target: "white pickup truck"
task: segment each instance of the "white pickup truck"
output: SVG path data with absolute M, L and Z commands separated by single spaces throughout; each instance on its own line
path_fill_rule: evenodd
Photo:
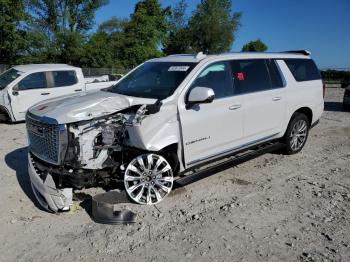
M 0 75 L 0 121 L 5 121 L 16 122 L 25 120 L 26 111 L 35 104 L 44 100 L 55 98 L 61 96 L 79 93 L 84 91 L 97 90 L 114 85 L 118 81 L 109 81 L 106 78 L 99 82 L 99 78 L 93 79 L 85 79 L 83 74 L 81 68 L 63 64 L 29 64 L 27 65 L 19 65 L 11 68 Z

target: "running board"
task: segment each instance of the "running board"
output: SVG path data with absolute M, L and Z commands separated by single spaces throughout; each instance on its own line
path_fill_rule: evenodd
M 228 159 L 223 162 L 219 163 L 199 171 L 195 172 L 192 174 L 182 177 L 178 179 L 174 180 L 174 189 L 188 185 L 202 179 L 210 176 L 227 169 L 262 155 L 268 153 L 282 149 L 285 145 L 281 143 L 277 142 L 272 144 L 261 145 L 251 152 L 248 152 L 233 158 Z

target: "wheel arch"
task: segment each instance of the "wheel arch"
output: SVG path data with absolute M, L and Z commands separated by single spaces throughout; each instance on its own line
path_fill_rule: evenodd
M 1 106 L 0 107 L 0 120 L 3 121 L 8 122 L 12 122 L 12 120 L 11 116 L 9 112 L 5 107 Z
M 302 107 L 298 109 L 292 114 L 290 121 L 291 121 L 291 120 L 295 114 L 296 113 L 301 113 L 303 114 L 307 116 L 305 117 L 307 117 L 309 121 L 309 125 L 311 125 L 313 120 L 313 113 L 311 108 L 307 107 Z

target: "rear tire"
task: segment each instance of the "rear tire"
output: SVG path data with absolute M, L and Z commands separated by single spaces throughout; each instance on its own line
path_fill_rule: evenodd
M 310 124 L 309 120 L 305 114 L 299 113 L 295 113 L 292 117 L 292 118 L 289 124 L 286 132 L 283 138 L 283 143 L 286 145 L 285 150 L 285 154 L 290 155 L 295 154 L 301 151 L 303 148 L 307 140 L 309 131 Z
M 343 102 L 343 111 L 348 112 L 346 111 L 350 111 L 350 105 L 348 104 L 344 104 Z

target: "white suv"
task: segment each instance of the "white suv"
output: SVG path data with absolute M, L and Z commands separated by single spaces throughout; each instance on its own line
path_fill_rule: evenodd
M 137 67 L 112 87 L 105 90 L 66 98 L 55 99 L 33 107 L 27 112 L 27 125 L 29 140 L 29 172 L 34 193 L 42 206 L 53 211 L 68 210 L 72 202 L 72 190 L 87 187 L 110 185 L 114 182 L 123 182 L 126 190 L 131 199 L 140 204 L 156 204 L 168 195 L 177 179 L 201 166 L 271 141 L 278 141 L 285 144 L 285 153 L 292 154 L 299 152 L 303 147 L 307 139 L 309 129 L 318 122 L 323 111 L 323 85 L 319 71 L 307 51 L 280 53 L 235 53 L 216 55 L 176 55 L 150 60 Z

